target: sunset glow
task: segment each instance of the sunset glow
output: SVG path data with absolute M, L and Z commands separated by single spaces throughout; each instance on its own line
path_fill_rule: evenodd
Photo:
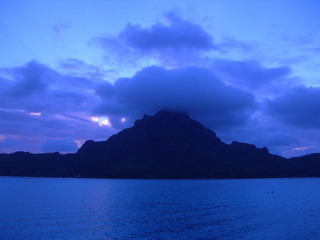
M 104 117 L 91 117 L 91 121 L 96 122 L 100 125 L 98 126 L 103 126 L 112 127 L 110 122 L 108 118 Z
M 29 113 L 31 116 L 41 116 L 42 115 L 41 112 L 33 112 Z

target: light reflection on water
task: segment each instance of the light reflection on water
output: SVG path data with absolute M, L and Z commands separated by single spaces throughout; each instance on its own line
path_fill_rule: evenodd
M 320 239 L 320 178 L 290 179 L 254 179 L 232 180 L 130 180 L 40 178 L 0 177 L 0 239 L 21 240 L 53 240 L 130 239 L 217 239 L 221 240 L 238 239 L 250 239 L 254 240 L 265 239 Z

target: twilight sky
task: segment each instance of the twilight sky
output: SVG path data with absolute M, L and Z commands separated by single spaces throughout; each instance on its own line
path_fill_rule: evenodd
M 215 131 L 223 141 L 229 143 L 233 140 L 255 144 L 260 147 L 267 146 L 272 153 L 284 156 L 297 156 L 320 151 L 320 64 L 319 60 L 320 46 L 320 2 L 313 0 L 180 0 L 138 0 L 134 1 L 122 0 L 115 1 L 95 0 L 11 0 L 0 2 L 0 152 L 12 152 L 20 150 L 34 152 L 75 152 L 86 139 L 104 140 L 121 129 L 132 126 L 134 120 L 141 118 L 144 113 L 153 114 L 161 109 L 186 111 L 196 120 Z

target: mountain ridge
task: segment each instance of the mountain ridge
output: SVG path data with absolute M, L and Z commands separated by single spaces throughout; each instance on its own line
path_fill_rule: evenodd
M 205 127 L 198 122 L 191 119 L 187 113 L 162 110 L 152 116 L 144 115 L 142 119 L 136 120 L 133 127 L 125 129 L 110 137 L 105 141 L 96 142 L 88 139 L 76 153 L 63 155 L 58 153 L 35 154 L 19 152 L 11 154 L 0 154 L 0 175 L 13 176 L 54 176 L 73 177 L 124 178 L 247 178 L 272 177 L 306 177 L 320 176 L 320 154 L 306 155 L 308 156 L 288 159 L 270 153 L 266 147 L 259 148 L 251 144 L 236 142 L 229 144 L 223 142 L 216 136 L 215 132 Z

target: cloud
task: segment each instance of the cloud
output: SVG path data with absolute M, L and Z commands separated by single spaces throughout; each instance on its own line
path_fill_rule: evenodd
M 288 90 L 281 95 L 274 99 L 267 101 L 267 105 L 269 113 L 276 118 L 277 118 L 284 122 L 298 127 L 305 128 L 320 128 L 320 88 L 314 87 L 309 87 L 300 86 Z
M 254 43 L 249 43 L 237 40 L 231 37 L 223 37 L 220 41 L 215 44 L 215 47 L 217 51 L 218 51 L 223 55 L 231 51 L 236 51 L 242 54 L 246 54 L 246 55 L 254 50 Z
M 9 148 L 0 148 L 0 152 L 12 152 L 20 150 L 25 150 L 35 152 L 40 152 L 44 151 L 40 147 L 47 138 L 55 138 L 57 139 L 66 137 L 74 139 L 80 142 L 90 139 L 99 140 L 104 140 L 116 132 L 113 128 L 102 127 L 90 119 L 91 113 L 85 111 L 80 114 L 72 113 L 67 114 L 62 112 L 61 114 L 44 114 L 37 116 L 24 111 L 5 110 L 0 110 L 0 139 L 3 135 L 4 139 L 9 136 L 14 139 L 17 140 L 25 145 L 20 144 L 16 144 L 16 146 Z
M 173 64 L 177 62 L 193 62 L 200 57 L 201 53 L 205 53 L 216 49 L 212 36 L 202 27 L 198 24 L 192 23 L 182 19 L 174 14 L 170 13 L 165 15 L 168 24 L 157 23 L 148 28 L 145 28 L 140 25 L 128 23 L 125 28 L 121 31 L 117 37 L 98 37 L 92 40 L 91 43 L 95 43 L 108 51 L 108 57 L 110 57 L 110 53 L 117 53 L 120 58 L 124 62 L 123 55 L 125 54 L 127 59 L 132 57 L 132 61 L 137 61 L 137 58 L 146 57 L 144 56 L 152 57 L 163 62 L 169 62 Z
M 214 48 L 213 39 L 200 25 L 189 22 L 182 19 L 176 16 L 172 15 L 168 15 L 169 25 L 165 25 L 160 23 L 154 25 L 149 28 L 143 28 L 139 25 L 128 24 L 124 30 L 119 34 L 119 38 L 121 39 L 132 48 L 140 50 L 144 52 L 153 51 L 163 50 L 168 49 L 173 49 L 177 51 L 181 51 L 186 49 L 190 49 L 209 50 Z
M 0 136 L 8 137 L 9 136 L 16 140 L 23 142 L 28 146 L 27 150 L 34 152 L 41 152 L 40 147 L 45 138 L 57 138 L 66 137 L 82 141 L 87 139 L 104 140 L 116 131 L 111 128 L 107 128 L 101 129 L 101 127 L 89 119 L 93 116 L 92 110 L 99 100 L 95 93 L 96 86 L 104 81 L 98 77 L 75 76 L 62 74 L 48 66 L 35 61 L 31 61 L 23 66 L 5 69 L 0 69 L 0 93 L 1 97 L 0 106 Z M 17 144 L 15 148 L 7 148 L 1 150 L 9 152 L 26 149 Z
M 65 22 L 66 23 L 59 23 L 52 26 L 52 31 L 54 35 L 55 40 L 56 39 L 60 39 L 65 31 L 69 30 L 71 27 L 71 25 L 70 24 Z
M 279 84 L 279 81 L 286 77 L 290 74 L 291 70 L 289 67 L 285 66 L 281 67 L 267 68 L 263 67 L 259 62 L 255 61 L 237 61 L 221 59 L 217 59 L 213 61 L 213 68 L 217 71 L 223 73 L 226 78 L 233 84 L 237 86 L 244 86 L 248 88 L 255 89 L 261 88 L 266 86 L 271 83 L 277 81 L 277 84 Z
M 81 60 L 74 58 L 68 58 L 59 61 L 58 70 L 64 74 L 65 74 L 69 76 L 83 78 L 89 78 L 93 80 L 98 79 L 96 78 L 100 79 L 104 77 L 106 72 L 104 71 L 100 68 L 94 65 L 90 64 L 87 63 Z
M 44 142 L 41 147 L 41 150 L 44 152 L 62 152 L 60 153 L 69 152 L 76 152 L 78 149 L 78 147 L 76 143 L 73 139 L 69 138 L 64 138 L 62 139 L 49 139 Z
M 15 84 L 10 90 L 10 94 L 15 97 L 21 97 L 31 95 L 36 93 L 45 91 L 50 81 L 54 81 L 55 76 L 55 72 L 46 66 L 35 61 L 31 61 L 24 66 L 12 69 L 14 76 Z
M 125 117 L 129 119 L 135 119 L 145 113 L 153 113 L 161 109 L 168 109 L 188 112 L 199 120 L 212 127 L 217 127 L 241 125 L 246 121 L 255 105 L 255 100 L 253 95 L 245 91 L 226 85 L 219 79 L 209 69 L 197 67 L 190 67 L 167 70 L 163 68 L 154 66 L 145 68 L 137 73 L 131 78 L 122 78 L 117 80 L 112 87 L 110 84 L 104 84 L 98 87 L 96 92 L 101 98 L 103 102 L 95 109 L 99 113 L 118 118 Z
M 0 91 L 2 98 L 0 105 L 0 108 L 9 109 L 15 109 L 24 110 L 28 112 L 58 113 L 72 111 L 81 111 L 90 108 L 90 104 L 95 101 L 94 88 L 101 79 L 98 80 L 94 78 L 82 77 L 75 77 L 68 75 L 63 75 L 49 67 L 36 61 L 31 61 L 23 66 L 10 69 L 7 69 L 7 78 L 0 78 L 0 83 L 2 87 Z

